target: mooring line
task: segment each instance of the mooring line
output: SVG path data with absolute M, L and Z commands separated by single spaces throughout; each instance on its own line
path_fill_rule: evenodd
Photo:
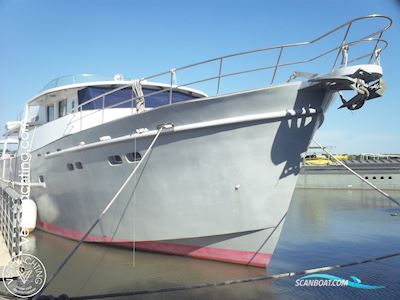
M 400 206 L 400 203 L 382 190 L 377 187 L 367 180 L 360 175 L 345 164 L 340 160 L 338 159 L 324 147 L 314 139 L 313 138 L 313 142 L 319 146 L 319 147 L 331 157 L 338 163 L 349 171 L 354 175 L 371 187 L 378 192 L 384 196 L 391 201 Z
M 284 215 L 282 217 L 278 223 L 275 227 L 267 237 L 261 245 L 253 255 L 250 260 L 246 263 L 246 265 L 250 265 L 250 264 L 258 254 L 265 245 L 269 240 L 281 224 L 284 220 L 285 219 L 288 212 L 287 210 Z
M 398 256 L 400 256 L 400 251 L 392 254 L 371 258 L 359 261 L 354 261 L 349 263 L 309 269 L 296 272 L 291 272 L 241 279 L 231 280 L 213 283 L 205 283 L 190 285 L 157 289 L 147 290 L 141 290 L 129 292 L 114 293 L 69 297 L 66 295 L 61 295 L 59 299 L 83 300 L 133 296 L 165 293 L 170 292 L 175 292 L 207 288 L 226 286 L 237 284 L 246 283 L 276 279 L 286 278 L 303 275 L 338 269 L 351 266 L 374 262 Z M 142 159 L 121 187 L 93 225 L 90 228 L 62 263 L 53 275 L 48 281 L 40 293 L 36 295 L 35 299 L 57 299 L 56 297 L 50 296 L 40 296 L 42 293 L 50 284 L 83 242 L 111 206 L 131 178 L 149 153 L 161 132 L 164 126 L 161 126 L 151 144 Z M 314 139 L 312 141 L 337 162 L 344 167 L 354 175 L 400 207 L 400 203 L 383 191 L 371 183 L 338 159 Z
M 269 280 L 286 278 L 303 275 L 338 269 L 351 266 L 374 262 L 398 256 L 400 256 L 400 252 L 358 261 L 349 262 L 344 264 L 314 268 L 296 272 L 290 272 L 242 279 L 231 280 L 213 283 L 205 283 L 190 285 L 157 289 L 144 290 L 140 290 L 128 292 L 113 293 L 70 297 L 63 295 L 58 298 L 51 296 L 43 296 L 38 300 L 57 299 L 84 300 L 121 297 L 155 294 L 184 291 L 198 289 L 217 287 L 246 283 Z
M 43 288 L 33 299 L 38 299 L 43 292 L 51 283 L 78 249 L 91 232 L 96 226 L 107 212 L 136 172 L 152 149 L 159 136 L 164 128 L 166 128 L 166 125 L 161 125 L 158 130 L 153 140 L 145 153 L 142 158 L 128 177 L 114 196 L 109 202 L 108 204 L 100 214 L 96 220 L 82 237 L 73 249 L 67 256 L 59 266 L 55 272 L 46 283 Z

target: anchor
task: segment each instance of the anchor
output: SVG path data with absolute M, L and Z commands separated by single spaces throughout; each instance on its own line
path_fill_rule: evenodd
M 351 75 L 336 75 L 330 74 L 313 78 L 309 81 L 313 82 L 317 82 L 332 91 L 337 91 L 340 97 L 342 104 L 338 109 L 344 108 L 345 107 L 350 110 L 357 110 L 364 106 L 366 101 L 383 96 L 386 86 L 381 73 L 369 72 L 362 68 L 360 68 Z M 340 92 L 344 90 L 353 90 L 357 94 L 347 101 Z
M 350 110 L 357 110 L 361 108 L 365 103 L 365 101 L 369 100 L 383 96 L 386 87 L 384 80 L 381 78 L 369 85 L 365 83 L 362 79 L 357 79 L 355 84 L 350 86 L 358 93 L 348 101 L 345 100 L 343 96 L 340 92 L 338 93 L 342 102 L 342 104 L 338 109 L 344 108 L 345 107 Z

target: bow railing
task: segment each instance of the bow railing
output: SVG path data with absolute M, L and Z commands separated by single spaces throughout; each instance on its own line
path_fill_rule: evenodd
M 160 90 L 144 95 L 130 98 L 112 105 L 105 105 L 105 97 L 119 90 L 131 87 L 131 84 L 122 86 L 79 104 L 76 109 L 80 114 L 79 121 L 81 130 L 83 119 L 100 112 L 102 115 L 101 122 L 104 123 L 104 109 L 114 108 L 130 102 L 132 110 L 131 114 L 135 113 L 135 103 L 137 99 L 144 98 L 145 102 L 147 97 L 163 93 L 169 93 L 169 104 L 173 104 L 173 91 L 183 87 L 190 87 L 211 82 L 216 82 L 213 90 L 208 86 L 207 92 L 209 96 L 214 96 L 233 92 L 235 86 L 231 86 L 221 93 L 223 80 L 230 78 L 266 71 L 271 71 L 269 83 L 265 77 L 261 77 L 261 87 L 274 84 L 279 73 L 283 69 L 296 66 L 303 66 L 309 63 L 317 62 L 321 64 L 325 63 L 324 59 L 332 54 L 333 62 L 324 72 L 328 72 L 355 63 L 380 64 L 380 54 L 388 45 L 387 41 L 382 39 L 382 35 L 392 24 L 391 18 L 381 15 L 369 15 L 351 20 L 329 31 L 310 41 L 297 43 L 293 43 L 241 52 L 223 56 L 176 68 L 140 79 L 141 84 L 154 80 L 165 83 L 165 87 Z M 275 52 L 276 58 L 273 64 L 260 65 L 235 71 L 223 71 L 230 68 L 226 67 L 230 60 L 252 56 L 267 53 Z M 315 45 L 329 39 L 341 31 L 345 31 L 336 45 L 304 59 L 298 59 L 283 61 L 289 50 L 294 49 L 304 49 L 301 55 L 308 54 L 308 46 Z M 177 78 L 181 78 L 180 74 L 190 71 L 194 74 L 203 74 L 198 69 L 202 70 L 205 65 L 213 65 L 216 69 L 214 74 L 179 84 L 177 82 Z M 352 31 L 356 24 L 373 20 L 380 20 L 379 28 L 371 30 L 357 38 L 350 38 Z M 84 106 L 102 98 L 102 105 L 100 109 L 83 113 Z M 293 71 L 286 77 L 288 81 L 293 78 Z M 370 28 L 371 24 L 364 24 L 364 27 Z M 339 59 L 342 54 L 342 60 Z

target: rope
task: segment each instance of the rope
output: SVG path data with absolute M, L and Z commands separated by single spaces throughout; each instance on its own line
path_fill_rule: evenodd
M 320 144 L 314 139 L 313 138 L 313 142 L 316 144 L 325 152 L 337 162 L 349 171 L 354 175 L 371 187 L 375 190 L 377 191 L 391 201 L 400 206 L 400 203 L 389 195 L 380 189 L 364 178 L 345 164 L 341 161 L 338 159 L 324 147 Z
M 373 262 L 395 257 L 400 256 L 400 252 L 395 253 L 378 257 L 375 257 L 359 261 L 354 261 L 349 263 L 303 270 L 304 271 L 282 273 L 272 275 L 225 281 L 213 283 L 204 283 L 191 285 L 149 290 L 141 290 L 129 292 L 114 293 L 82 296 L 74 297 L 69 297 L 65 295 L 62 295 L 58 298 L 51 296 L 40 296 L 42 293 L 50 284 L 80 246 L 84 240 L 98 223 L 110 207 L 139 167 L 141 163 L 146 157 L 154 145 L 165 125 L 160 127 L 155 137 L 142 159 L 121 187 L 93 225 L 92 225 L 88 231 L 62 263 L 53 275 L 48 281 L 39 294 L 34 298 L 38 300 L 53 299 L 61 299 L 82 300 L 133 296 L 165 293 L 216 287 L 245 283 L 277 279 L 316 273 L 326 271 Z M 374 189 L 393 202 L 400 206 L 400 203 L 365 179 L 338 159 L 331 153 L 323 147 L 317 141 L 313 140 L 319 147 L 337 162 Z
M 186 291 L 190 290 L 208 288 L 226 286 L 237 284 L 248 283 L 275 279 L 286 278 L 303 275 L 338 269 L 351 266 L 374 262 L 398 256 L 400 256 L 400 251 L 392 254 L 371 258 L 359 261 L 355 261 L 343 264 L 322 267 L 303 270 L 304 271 L 282 273 L 265 276 L 255 277 L 244 279 L 231 280 L 213 283 L 202 283 L 198 284 L 149 290 L 142 290 L 127 292 L 103 294 L 81 296 L 68 298 L 72 300 L 83 300 L 107 298 L 123 297 L 166 293 L 173 292 Z M 365 179 L 334 156 L 317 142 L 318 141 L 312 140 L 316 144 L 331 157 L 341 165 L 367 184 L 390 200 L 400 206 L 400 205 L 397 201 Z M 43 300 L 50 299 L 55 299 L 53 298 L 39 298 Z M 284 219 L 285 215 L 280 222 Z M 268 240 L 270 236 L 266 239 Z
M 83 236 L 76 245 L 59 266 L 55 272 L 51 277 L 46 283 L 41 291 L 36 295 L 34 299 L 37 299 L 56 277 L 70 259 L 75 253 L 84 241 L 106 213 L 118 197 L 122 191 L 139 168 L 145 159 L 152 149 L 159 136 L 166 125 L 161 125 L 158 130 L 152 142 L 140 161 L 134 169 L 108 204 L 100 214 L 99 216 L 89 229 Z
M 140 80 L 134 80 L 132 84 L 132 89 L 134 92 L 136 96 L 136 101 L 135 99 L 137 113 L 141 113 L 145 111 L 145 104 L 144 95 L 141 84 L 140 85 Z
M 281 224 L 284 220 L 285 219 L 288 212 L 287 210 L 280 220 L 277 225 L 271 232 L 262 244 L 258 249 L 253 255 L 249 261 L 246 265 L 249 265 L 261 250 L 264 246 L 269 240 Z
M 66 298 L 56 298 L 52 296 L 42 296 L 37 300 L 58 299 L 83 300 L 109 298 L 123 297 L 166 293 L 192 290 L 225 286 L 269 280 L 286 278 L 303 275 L 338 269 L 351 266 L 374 262 L 398 256 L 400 256 L 400 252 L 372 258 L 359 261 L 355 261 L 344 264 L 309 269 L 297 272 L 290 272 L 264 276 L 233 280 L 211 283 L 205 283 L 190 285 L 158 289 L 142 290 L 127 292 L 113 293 L 81 296 Z M 66 295 L 60 295 L 64 297 Z

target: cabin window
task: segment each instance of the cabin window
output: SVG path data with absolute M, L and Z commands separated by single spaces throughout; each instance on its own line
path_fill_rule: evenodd
M 40 183 L 44 183 L 45 182 L 44 177 L 43 175 L 39 175 L 39 181 Z
M 47 106 L 46 111 L 47 118 L 47 122 L 53 121 L 54 119 L 54 105 L 49 105 L 51 106 Z
M 110 156 L 108 159 L 111 165 L 117 165 L 122 164 L 122 159 L 120 155 L 112 155 L 114 156 Z
M 128 153 L 127 152 L 126 157 L 129 162 L 134 162 L 142 160 L 140 159 L 142 158 L 140 153 L 138 152 L 133 152 L 135 153 L 131 152 L 133 153 Z
M 103 101 L 102 97 L 90 102 L 91 99 L 113 90 L 116 87 L 88 87 L 78 91 L 78 104 L 80 105 L 89 101 L 89 103 L 83 105 L 82 110 L 102 109 Z M 135 94 L 133 93 L 131 88 L 126 88 L 117 91 L 105 96 L 104 103 L 104 107 L 125 108 L 132 108 L 132 101 L 128 100 L 135 98 Z M 163 92 L 158 93 L 154 95 L 146 96 L 146 95 L 154 93 L 160 90 L 155 89 L 143 88 L 143 92 L 145 97 L 145 106 L 153 108 L 169 104 L 169 90 L 167 89 Z M 190 93 L 186 93 L 181 91 L 173 91 L 172 100 L 173 103 L 190 100 L 195 98 L 197 98 Z
M 76 168 L 79 169 L 83 169 L 83 166 L 81 162 L 76 162 L 75 165 Z
M 73 171 L 74 169 L 74 168 L 73 164 L 69 163 L 67 164 L 67 168 L 69 171 Z
M 66 99 L 62 99 L 64 100 L 59 101 L 58 106 L 58 116 L 59 118 L 65 116 L 67 113 L 67 101 Z

